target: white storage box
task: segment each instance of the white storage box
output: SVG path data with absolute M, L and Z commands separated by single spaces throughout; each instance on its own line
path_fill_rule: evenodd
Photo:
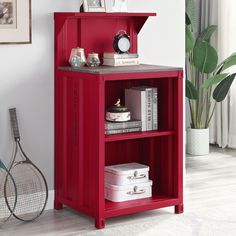
M 108 166 L 105 167 L 105 183 L 109 183 L 113 185 L 124 185 L 133 184 L 144 183 L 149 181 L 149 168 L 148 166 L 137 163 L 129 163 L 125 164 Z
M 131 185 L 117 186 L 119 185 L 113 185 L 106 183 L 105 184 L 105 198 L 113 202 L 120 202 L 138 199 L 140 199 L 152 197 L 152 182 L 150 179 L 148 182 L 144 183 L 137 184 Z

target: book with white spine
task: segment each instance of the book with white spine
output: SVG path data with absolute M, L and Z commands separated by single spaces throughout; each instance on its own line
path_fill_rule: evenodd
M 138 87 L 133 87 L 133 89 L 144 91 L 145 91 L 146 95 L 146 113 L 147 131 L 149 131 L 153 130 L 153 88 L 151 87 L 144 86 L 140 86 Z
M 139 128 L 143 125 L 142 124 L 141 120 L 129 120 L 131 121 L 121 122 L 111 122 L 105 121 L 105 130 L 115 130 L 122 129 L 135 128 Z
M 139 59 L 137 58 L 131 58 L 121 59 L 117 59 L 103 58 L 103 65 L 108 66 L 115 66 L 113 67 L 120 66 L 126 66 L 139 65 L 140 63 L 139 64 Z
M 125 89 L 125 105 L 131 112 L 131 118 L 134 119 L 141 120 L 142 124 L 142 131 L 146 131 L 147 130 L 146 113 L 146 92 L 144 91 L 133 89 Z
M 158 90 L 157 88 L 153 88 L 153 130 L 158 130 Z
M 134 132 L 138 132 L 142 131 L 141 127 L 137 127 L 139 128 L 129 128 L 125 129 L 111 130 L 106 130 L 105 133 L 107 135 L 117 134 L 126 133 Z
M 121 54 L 117 53 L 104 53 L 103 56 L 103 58 L 108 59 L 122 59 L 135 58 L 139 58 L 139 55 L 135 53 L 125 53 Z

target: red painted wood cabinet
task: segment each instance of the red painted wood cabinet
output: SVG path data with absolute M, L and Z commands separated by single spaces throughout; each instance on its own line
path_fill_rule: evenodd
M 183 123 L 183 79 L 183 73 L 181 68 L 164 67 L 143 65 L 134 67 L 106 68 L 107 67 L 73 69 L 69 67 L 68 60 L 72 48 L 79 46 L 85 49 L 86 53 L 93 52 L 99 52 L 101 57 L 104 51 L 112 51 L 112 44 L 114 36 L 118 30 L 125 29 L 131 37 L 132 47 L 130 52 L 137 52 L 137 36 L 142 27 L 149 16 L 155 16 L 155 14 L 139 13 L 115 14 L 91 13 L 55 13 L 55 209 L 61 209 L 65 205 L 94 217 L 96 228 L 103 228 L 105 224 L 105 219 L 111 217 L 171 206 L 175 206 L 175 213 L 183 213 L 183 189 L 182 185 L 183 157 L 183 143 L 182 139 Z M 104 135 L 104 119 L 105 109 L 111 105 L 119 97 L 124 104 L 124 89 L 140 85 L 149 86 L 154 86 L 158 88 L 158 113 L 159 131 L 154 131 L 112 135 L 108 136 Z M 129 162 L 136 162 L 145 164 L 150 166 L 150 178 L 153 182 L 153 196 L 150 198 L 119 203 L 114 203 L 104 199 L 104 165 L 120 164 Z

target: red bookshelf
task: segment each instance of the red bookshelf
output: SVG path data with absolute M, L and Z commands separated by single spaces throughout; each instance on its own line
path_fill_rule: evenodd
M 61 209 L 65 205 L 89 215 L 95 218 L 95 226 L 102 229 L 105 225 L 105 219 L 112 217 L 165 207 L 174 206 L 176 214 L 183 212 L 183 189 L 182 185 L 183 145 L 182 137 L 183 123 L 182 110 L 183 100 L 183 72 L 181 68 L 145 65 L 115 68 L 111 67 L 85 68 L 74 69 L 68 66 L 68 60 L 71 48 L 79 46 L 85 48 L 86 53 L 94 51 L 101 55 L 105 51 L 112 51 L 112 44 L 115 33 L 120 29 L 125 29 L 131 37 L 132 46 L 131 52 L 136 53 L 138 46 L 138 34 L 148 17 L 156 15 L 152 13 L 135 13 L 115 14 L 93 13 L 55 13 L 55 199 L 54 203 L 55 209 Z M 105 109 L 111 105 L 119 97 L 124 104 L 124 90 L 135 86 L 150 86 L 158 88 L 158 131 L 153 131 L 111 135 L 104 135 L 104 119 Z M 104 166 L 131 162 L 137 162 L 150 166 L 150 178 L 153 182 L 153 197 L 145 199 L 119 203 L 114 203 L 104 199 Z

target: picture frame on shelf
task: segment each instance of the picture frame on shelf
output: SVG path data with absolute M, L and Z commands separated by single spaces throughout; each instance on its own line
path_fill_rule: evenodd
M 105 0 L 83 0 L 83 11 L 86 12 L 106 12 L 106 7 Z
M 106 0 L 107 4 L 106 3 L 107 7 L 106 9 L 107 11 L 108 12 L 128 12 L 128 0 Z
M 23 0 L 19 1 L 15 0 L 0 0 L 0 44 L 29 44 L 32 42 L 31 29 L 31 0 Z

